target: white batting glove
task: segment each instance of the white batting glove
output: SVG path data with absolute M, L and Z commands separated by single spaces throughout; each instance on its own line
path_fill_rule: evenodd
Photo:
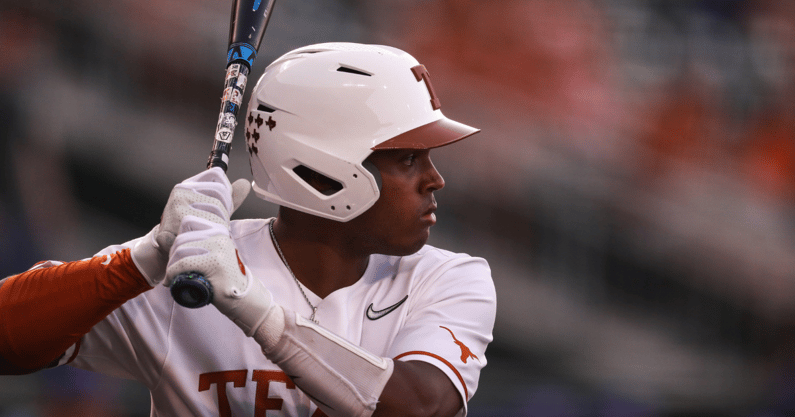
M 164 280 L 170 250 L 179 230 L 182 219 L 189 215 L 208 220 L 228 228 L 231 215 L 243 202 L 251 189 L 250 183 L 244 179 L 237 180 L 234 184 L 230 183 L 225 173 L 221 168 L 215 167 L 185 180 L 173 188 L 159 224 L 135 245 L 131 252 L 133 260 L 141 273 L 153 287 Z
M 266 343 L 270 345 L 275 344 L 284 329 L 284 314 L 282 308 L 274 303 L 272 295 L 242 262 L 230 234 L 229 228 L 222 224 L 194 216 L 188 215 L 183 218 L 179 234 L 173 243 L 167 269 L 167 282 L 171 282 L 180 273 L 190 271 L 201 273 L 212 286 L 213 290 L 212 304 L 241 328 L 248 337 L 254 336 L 257 329 L 264 325 L 267 330 L 260 330 L 264 338 L 273 338 Z

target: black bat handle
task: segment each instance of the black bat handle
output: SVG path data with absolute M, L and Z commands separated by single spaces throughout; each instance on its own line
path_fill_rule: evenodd
M 227 171 L 232 139 L 237 123 L 237 116 L 242 103 L 242 100 L 250 70 L 249 64 L 237 61 L 233 61 L 227 67 L 221 108 L 215 134 L 213 146 L 212 150 L 208 159 L 207 168 L 220 167 L 225 171 Z
M 248 64 L 233 60 L 227 67 L 223 98 L 212 151 L 208 160 L 207 168 L 220 167 L 226 172 L 228 165 L 228 156 L 231 149 L 231 142 L 237 123 L 237 114 L 240 108 L 250 68 Z M 171 293 L 176 302 L 185 308 L 197 308 L 202 307 L 212 302 L 213 292 L 212 286 L 201 273 L 193 271 L 177 275 L 171 285 Z
M 237 117 L 245 90 L 249 74 L 267 26 L 275 0 L 233 0 L 229 39 L 229 45 L 223 97 L 212 150 L 208 159 L 207 168 L 219 167 L 227 172 L 232 139 L 237 123 Z M 211 303 L 213 298 L 213 289 L 211 284 L 201 273 L 193 271 L 177 275 L 171 285 L 171 294 L 175 301 L 182 306 L 190 308 L 198 308 Z

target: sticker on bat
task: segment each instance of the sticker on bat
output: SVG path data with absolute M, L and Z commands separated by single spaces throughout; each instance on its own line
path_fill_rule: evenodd
M 219 121 L 219 125 L 222 127 L 226 128 L 233 131 L 235 128 L 237 124 L 237 122 L 234 114 L 228 113 L 224 113 L 221 120 Z
M 227 71 L 227 75 L 226 79 L 228 80 L 238 76 L 240 71 L 240 64 L 233 64 L 231 65 L 230 65 Z
M 235 115 L 230 113 L 224 112 L 223 112 L 219 114 L 219 117 L 217 123 L 218 127 L 228 124 L 230 119 L 235 120 Z
M 244 91 L 246 86 L 247 80 L 247 76 L 243 74 L 240 74 L 237 79 L 236 86 L 236 87 L 242 91 Z
M 233 103 L 239 107 L 242 101 L 242 94 L 240 90 L 236 89 L 232 89 L 230 100 Z
M 231 130 L 227 128 L 220 128 L 216 134 L 216 140 L 227 143 L 231 143 L 232 137 L 232 130 Z
M 233 87 L 227 87 L 226 89 L 225 87 L 223 94 L 222 101 L 225 102 L 231 101 Z

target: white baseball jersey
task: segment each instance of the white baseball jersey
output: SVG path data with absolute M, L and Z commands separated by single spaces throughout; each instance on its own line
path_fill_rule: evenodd
M 93 328 L 64 358 L 74 357 L 71 366 L 139 381 L 151 390 L 152 416 L 281 416 L 312 417 L 325 415 L 290 380 L 282 371 L 262 354 L 261 347 L 214 307 L 188 309 L 175 304 L 167 287 L 159 286 L 125 303 Z M 488 263 L 482 259 L 426 246 L 417 253 L 405 257 L 372 255 L 363 277 L 353 285 L 337 290 L 323 299 L 304 289 L 312 304 L 318 308 L 316 318 L 322 326 L 376 355 L 401 360 L 419 360 L 435 365 L 449 377 L 466 403 L 477 389 L 480 370 L 486 365 L 485 349 L 491 340 L 496 311 L 496 297 Z M 306 317 L 310 317 L 311 309 L 275 249 L 268 231 L 268 219 L 232 221 L 232 235 L 242 260 L 272 293 L 277 303 Z M 134 245 L 133 241 L 104 249 L 98 255 L 109 254 Z M 458 415 L 466 415 L 466 404 Z

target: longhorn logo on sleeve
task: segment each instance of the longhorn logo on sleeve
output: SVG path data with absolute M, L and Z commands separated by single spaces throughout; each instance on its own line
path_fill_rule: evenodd
M 462 342 L 458 340 L 450 329 L 444 326 L 438 326 L 446 330 L 450 333 L 453 338 L 454 342 L 458 345 L 462 352 L 461 357 L 462 362 L 466 364 L 468 359 L 473 358 L 479 361 L 479 358 L 471 352 L 471 350 Z

